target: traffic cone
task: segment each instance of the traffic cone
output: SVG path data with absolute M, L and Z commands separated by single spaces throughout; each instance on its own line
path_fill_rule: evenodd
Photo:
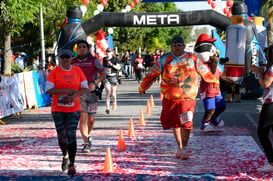
M 143 113 L 142 109 L 140 109 L 139 123 L 140 126 L 144 126 L 146 124 Z
M 164 96 L 163 95 L 161 91 L 160 96 L 161 101 L 162 100 Z
M 6 124 L 4 121 L 0 120 L 0 123 L 4 125 Z
M 130 120 L 128 132 L 128 137 L 133 138 L 131 137 L 135 137 L 135 133 L 133 121 L 131 116 L 130 119 Z
M 153 95 L 151 95 L 150 98 L 150 107 L 153 108 L 155 106 L 154 103 Z
M 117 148 L 119 150 L 126 150 L 126 147 L 123 135 L 123 131 L 121 128 L 120 131 L 119 138 Z
M 107 147 L 106 152 L 105 160 L 104 165 L 104 171 L 103 169 L 104 173 L 110 172 L 113 172 L 114 171 L 112 158 L 111 153 L 110 147 Z
M 146 114 L 150 115 L 151 113 L 151 109 L 150 105 L 149 100 L 147 100 L 146 113 Z

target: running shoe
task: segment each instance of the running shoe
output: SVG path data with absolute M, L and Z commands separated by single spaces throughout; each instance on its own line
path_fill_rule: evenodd
M 86 143 L 81 151 L 84 153 L 89 153 L 91 148 L 89 144 L 90 143 Z
M 62 164 L 61 168 L 62 166 L 62 171 L 66 171 L 68 168 L 68 158 L 63 158 Z
M 112 110 L 116 110 L 117 109 L 117 105 L 114 103 L 113 102 L 112 109 Z
M 216 131 L 215 130 L 215 128 L 209 123 L 207 123 L 201 122 L 200 130 L 206 132 Z
M 88 142 L 91 148 L 92 142 L 92 137 L 90 136 L 88 136 Z
M 219 117 L 215 118 L 217 119 L 211 119 L 211 122 L 214 126 L 219 127 L 223 127 L 224 126 L 224 122 L 223 119 L 222 119 Z
M 105 110 L 106 114 L 110 114 L 110 110 L 108 109 Z
M 76 174 L 76 170 L 74 166 L 75 165 L 69 165 L 68 171 L 67 174 L 73 176 Z

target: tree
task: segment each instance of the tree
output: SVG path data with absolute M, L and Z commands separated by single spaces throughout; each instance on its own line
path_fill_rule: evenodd
M 272 44 L 273 40 L 272 42 L 272 31 L 273 15 L 273 1 L 271 0 L 265 0 L 262 6 L 260 14 L 262 17 L 266 17 L 266 21 L 267 35 L 267 45 L 268 45 Z

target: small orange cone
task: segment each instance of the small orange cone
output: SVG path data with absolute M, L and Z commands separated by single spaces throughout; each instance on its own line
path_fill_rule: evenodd
M 104 173 L 110 172 L 113 172 L 114 171 L 112 159 L 110 147 L 107 147 L 106 152 L 105 160 L 104 165 L 104 171 L 103 169 Z
M 162 100 L 164 96 L 163 95 L 161 91 L 160 96 L 161 101 Z
M 123 135 L 123 131 L 121 128 L 120 131 L 119 138 L 117 148 L 119 150 L 126 150 L 126 147 Z
M 144 126 L 146 123 L 144 117 L 144 115 L 142 109 L 140 109 L 139 123 L 140 126 Z
M 146 114 L 150 115 L 151 113 L 151 109 L 150 105 L 149 100 L 147 100 L 146 113 Z
M 150 107 L 153 108 L 155 106 L 154 103 L 153 95 L 151 95 L 150 98 Z
M 131 137 L 135 137 L 135 133 L 133 121 L 131 116 L 130 119 L 130 120 L 128 132 L 128 137 L 133 138 Z
M 0 120 L 0 123 L 4 125 L 6 124 L 4 121 Z

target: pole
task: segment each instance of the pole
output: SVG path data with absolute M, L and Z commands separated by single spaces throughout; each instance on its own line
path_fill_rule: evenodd
M 42 2 L 40 5 L 40 28 L 41 44 L 41 57 L 40 61 L 41 61 L 42 61 L 42 66 L 44 70 L 45 68 L 45 49 L 44 36 L 44 32 L 43 21 L 43 17 Z M 39 63 L 40 64 L 41 62 L 39 62 Z

